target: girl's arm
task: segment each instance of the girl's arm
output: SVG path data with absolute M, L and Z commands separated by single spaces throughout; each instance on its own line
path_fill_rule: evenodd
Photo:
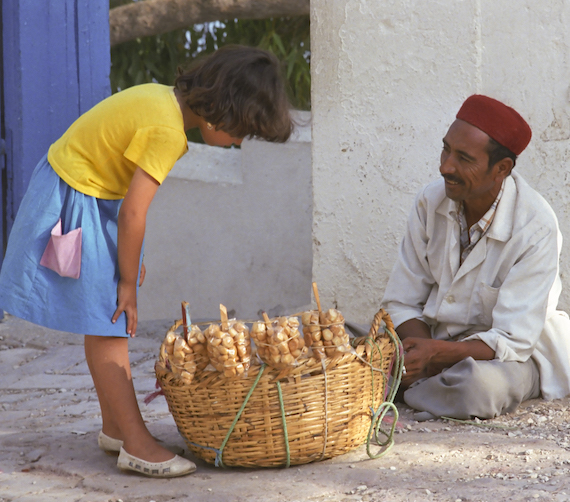
M 132 337 L 136 335 L 137 321 L 137 310 L 136 287 L 141 249 L 144 238 L 147 212 L 151 202 L 159 186 L 158 182 L 143 170 L 137 167 L 121 207 L 118 218 L 118 260 L 120 276 L 117 291 L 117 308 L 111 320 L 114 324 L 123 311 L 127 317 L 127 333 Z

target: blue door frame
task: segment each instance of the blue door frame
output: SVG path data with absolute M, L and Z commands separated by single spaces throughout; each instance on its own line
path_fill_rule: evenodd
M 110 94 L 109 74 L 110 70 L 109 17 L 109 0 L 0 0 L 1 32 L 0 112 L 2 120 L 0 126 L 0 189 L 2 200 L 0 206 L 0 264 L 3 257 L 8 235 L 33 170 L 52 142 L 58 138 L 77 117 Z M 6 149 L 2 153 L 2 143 Z

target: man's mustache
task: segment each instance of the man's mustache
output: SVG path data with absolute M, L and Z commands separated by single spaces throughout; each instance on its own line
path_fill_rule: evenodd
M 443 176 L 446 181 L 463 184 L 463 180 L 452 175 L 446 174 L 442 174 L 442 178 Z

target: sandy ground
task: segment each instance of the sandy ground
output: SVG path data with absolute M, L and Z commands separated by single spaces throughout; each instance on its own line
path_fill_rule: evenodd
M 219 469 L 195 459 L 188 452 L 183 455 L 196 461 L 199 470 L 191 476 L 167 480 L 148 479 L 135 474 L 123 474 L 116 468 L 116 458 L 99 451 L 96 440 L 101 425 L 98 404 L 84 358 L 82 339 L 73 335 L 42 329 L 6 315 L 0 327 L 0 502 L 24 501 L 139 502 L 194 501 L 222 502 L 313 501 L 403 501 L 570 501 L 570 403 L 568 399 L 546 402 L 539 400 L 527 402 L 514 414 L 487 422 L 467 424 L 440 420 L 418 423 L 408 408 L 401 406 L 394 447 L 382 458 L 370 460 L 364 445 L 350 453 L 326 461 L 285 469 Z M 155 389 L 154 364 L 159 346 L 169 322 L 143 323 L 138 336 L 130 342 L 134 380 L 142 411 L 152 433 L 175 451 L 182 451 L 185 447 L 162 396 L 145 406 L 143 399 Z

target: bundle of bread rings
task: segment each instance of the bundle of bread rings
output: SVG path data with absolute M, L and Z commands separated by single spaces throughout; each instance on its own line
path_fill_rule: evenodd
M 299 319 L 296 317 L 289 317 L 283 316 L 271 321 L 264 312 L 264 321 L 257 321 L 253 323 L 251 331 L 251 336 L 256 346 L 258 355 L 263 362 L 276 369 L 283 369 L 295 366 L 298 360 L 308 352 L 305 342 L 299 331 Z
M 204 335 L 198 326 L 190 324 L 191 322 L 188 302 L 182 302 L 182 321 L 177 321 L 174 326 L 169 329 L 161 346 L 159 364 L 165 366 L 168 360 L 173 372 L 178 375 L 183 381 L 187 383 L 191 382 L 196 371 L 202 371 L 209 363 L 206 347 L 206 340 Z M 175 332 L 182 324 L 184 335 L 183 338 Z
M 225 320 L 220 324 L 211 324 L 204 332 L 207 342 L 207 349 L 210 362 L 216 370 L 222 373 L 228 378 L 245 375 L 250 366 L 251 358 L 251 345 L 248 328 L 242 321 L 229 321 Z
M 169 361 L 172 373 L 179 376 L 182 381 L 189 384 L 192 380 L 196 371 L 196 364 L 194 358 L 194 353 L 184 338 L 173 331 L 169 330 L 166 335 L 160 349 L 160 361 L 163 366 L 165 361 Z
M 207 345 L 205 336 L 201 330 L 197 325 L 192 325 L 189 332 L 185 336 L 187 343 L 193 354 L 194 361 L 196 365 L 196 370 L 199 371 L 203 370 L 209 363 L 209 357 L 207 351 Z
M 325 312 L 315 311 L 307 311 L 302 314 L 303 331 L 306 345 L 312 349 L 314 355 L 319 358 L 340 356 L 352 350 L 350 343 L 349 336 L 345 331 L 344 322 L 344 318 L 338 309 L 330 309 Z

